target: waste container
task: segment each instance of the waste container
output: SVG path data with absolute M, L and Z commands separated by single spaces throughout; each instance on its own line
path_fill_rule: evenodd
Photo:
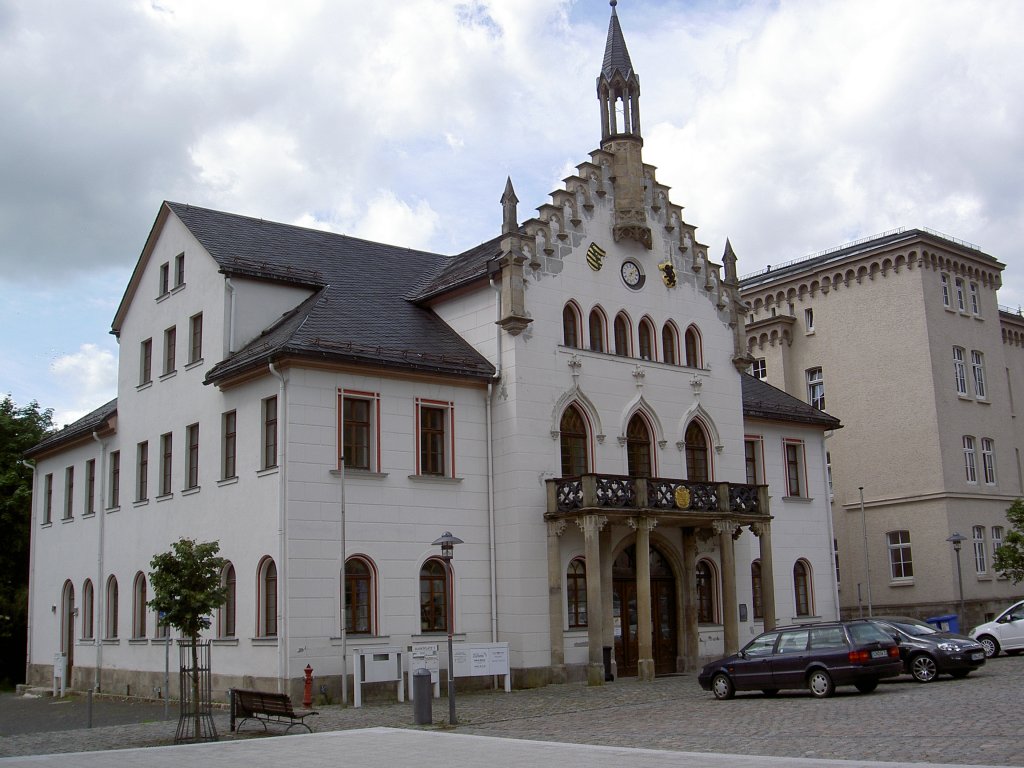
M 959 617 L 955 614 L 944 615 L 926 618 L 925 621 L 938 629 L 960 634 Z
M 421 668 L 414 671 L 413 678 L 414 722 L 418 725 L 427 725 L 432 724 L 432 683 L 430 670 Z

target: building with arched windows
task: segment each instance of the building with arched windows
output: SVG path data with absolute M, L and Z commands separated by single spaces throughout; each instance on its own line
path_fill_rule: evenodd
M 494 238 L 454 256 L 422 252 L 170 202 L 163 203 L 112 324 L 121 346 L 117 398 L 33 448 L 36 472 L 32 536 L 30 681 L 49 680 L 55 653 L 67 656 L 73 686 L 144 692 L 161 684 L 166 637 L 146 603 L 149 560 L 181 536 L 220 541 L 226 602 L 210 620 L 215 688 L 276 686 L 298 694 L 305 665 L 336 692 L 352 651 L 436 641 L 452 630 L 457 642 L 508 642 L 514 684 L 529 685 L 693 670 L 703 658 L 735 649 L 767 625 L 837 617 L 823 433 L 840 427 L 835 418 L 743 373 L 749 364 L 733 249 L 717 264 L 642 156 L 638 83 L 614 8 L 598 83 L 601 142 L 532 217 L 522 222 L 510 179 L 501 198 L 502 229 Z M 445 529 L 461 538 L 450 573 L 431 542 Z M 132 617 L 118 626 L 119 606 Z

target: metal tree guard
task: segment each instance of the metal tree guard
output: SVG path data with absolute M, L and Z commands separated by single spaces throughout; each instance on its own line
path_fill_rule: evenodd
M 211 645 L 208 641 L 199 641 L 194 648 L 191 642 L 179 641 L 180 671 L 179 675 L 180 709 L 179 719 L 174 740 L 175 744 L 215 741 L 219 738 L 213 719 L 212 706 Z

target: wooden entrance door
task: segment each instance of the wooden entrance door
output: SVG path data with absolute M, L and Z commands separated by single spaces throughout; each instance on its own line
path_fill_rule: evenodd
M 613 621 L 615 640 L 615 654 L 619 676 L 635 676 L 637 672 L 638 646 L 638 624 L 635 546 L 630 546 L 617 557 L 613 566 Z M 653 654 L 656 674 L 675 672 L 678 642 L 678 620 L 676 608 L 675 577 L 665 559 L 653 545 L 650 550 Z

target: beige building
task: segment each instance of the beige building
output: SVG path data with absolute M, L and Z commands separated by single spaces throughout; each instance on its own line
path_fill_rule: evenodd
M 959 554 L 967 630 L 1003 607 L 1022 590 L 993 571 L 993 553 L 1007 529 L 1005 510 L 1023 491 L 1019 410 L 1024 407 L 1024 317 L 996 304 L 1004 264 L 972 245 L 926 230 L 900 229 L 744 277 L 740 288 L 750 310 L 745 324 L 754 375 L 838 417 L 845 426 L 827 439 L 841 614 L 896 613 L 926 617 L 960 613 L 957 556 L 948 538 L 957 532 L 965 537 Z

